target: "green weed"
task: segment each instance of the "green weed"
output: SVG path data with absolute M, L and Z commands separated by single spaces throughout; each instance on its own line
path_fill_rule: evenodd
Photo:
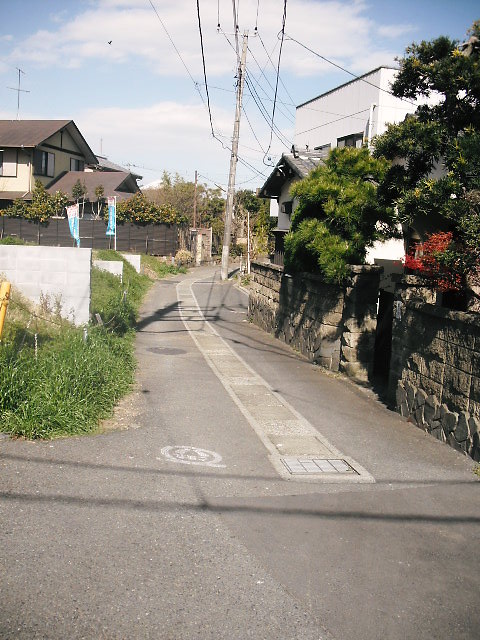
M 0 347 L 0 430 L 18 437 L 47 439 L 63 436 L 90 433 L 97 430 L 99 421 L 110 416 L 117 401 L 128 392 L 134 379 L 135 364 L 134 351 L 134 327 L 139 306 L 152 281 L 145 274 L 138 274 L 125 260 L 123 284 L 117 276 L 92 268 L 91 281 L 91 310 L 93 319 L 99 313 L 104 324 L 89 326 L 86 340 L 82 328 L 77 328 L 60 319 L 47 307 L 37 310 L 14 291 L 9 306 L 5 332 Z M 117 252 L 98 252 L 101 259 L 122 259 Z

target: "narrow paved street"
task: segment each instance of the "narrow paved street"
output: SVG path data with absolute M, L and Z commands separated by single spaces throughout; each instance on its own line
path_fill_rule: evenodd
M 143 305 L 137 341 L 138 389 L 117 411 L 117 428 L 101 435 L 48 442 L 13 441 L 0 436 L 0 639 L 229 639 L 334 640 L 477 639 L 480 634 L 479 578 L 480 500 L 478 479 L 473 473 L 474 463 L 384 408 L 368 391 L 314 366 L 246 321 L 247 295 L 231 282 L 221 282 L 215 268 L 204 268 L 156 283 Z

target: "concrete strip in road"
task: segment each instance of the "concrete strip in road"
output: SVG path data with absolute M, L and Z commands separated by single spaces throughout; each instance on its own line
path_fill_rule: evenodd
M 339 451 L 319 433 L 316 428 L 300 414 L 235 352 L 204 317 L 192 289 L 196 279 L 186 279 L 177 285 L 178 308 L 184 324 L 201 353 L 228 393 L 257 434 L 268 451 L 271 463 L 282 478 L 292 480 L 337 483 L 341 482 L 372 483 L 375 479 L 359 463 Z M 345 473 L 345 466 L 338 461 L 345 461 L 351 470 Z

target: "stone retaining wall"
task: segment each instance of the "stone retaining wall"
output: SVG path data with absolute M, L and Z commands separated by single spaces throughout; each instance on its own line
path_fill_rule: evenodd
M 476 461 L 480 460 L 480 318 L 478 314 L 449 311 L 422 300 L 426 292 L 415 287 L 414 277 L 408 276 L 397 290 L 394 312 L 392 354 L 389 383 L 389 395 L 400 413 L 437 438 L 472 456 Z
M 292 276 L 285 274 L 281 266 L 252 262 L 251 269 L 253 281 L 249 299 L 249 318 L 260 327 L 298 350 L 312 361 L 334 371 L 343 371 L 348 375 L 360 381 L 366 381 L 372 371 L 376 322 L 376 306 L 381 268 L 369 266 L 352 266 L 346 286 L 341 287 L 327 284 L 318 276 L 311 274 L 299 274 Z

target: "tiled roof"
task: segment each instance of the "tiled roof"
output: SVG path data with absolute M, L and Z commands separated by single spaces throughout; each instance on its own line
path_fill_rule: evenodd
M 103 170 L 129 172 L 126 168 L 111 161 L 106 157 L 97 155 L 97 165 L 94 170 Z M 135 178 L 140 179 L 143 177 L 133 172 L 130 172 Z
M 293 153 L 284 153 L 263 186 L 258 193 L 259 197 L 278 197 L 283 186 L 286 182 L 295 178 L 304 178 L 325 159 L 328 152 L 313 152 L 300 150 Z
M 62 129 L 66 129 L 73 139 L 88 163 L 96 162 L 96 157 L 93 153 L 88 144 L 72 120 L 0 120 L 0 147 L 18 148 L 22 147 L 27 148 L 34 148 Z
M 65 127 L 72 121 L 66 120 L 0 120 L 0 146 L 9 147 L 35 147 L 64 127 Z
M 131 173 L 127 172 L 113 171 L 97 172 L 83 171 L 71 171 L 64 174 L 48 185 L 47 191 L 52 194 L 59 190 L 69 195 L 72 193 L 72 188 L 79 179 L 82 185 L 84 183 L 87 190 L 86 198 L 92 201 L 96 200 L 95 195 L 95 188 L 101 185 L 104 189 L 104 196 L 107 197 L 116 195 L 118 199 L 123 200 L 128 198 L 139 189 Z

